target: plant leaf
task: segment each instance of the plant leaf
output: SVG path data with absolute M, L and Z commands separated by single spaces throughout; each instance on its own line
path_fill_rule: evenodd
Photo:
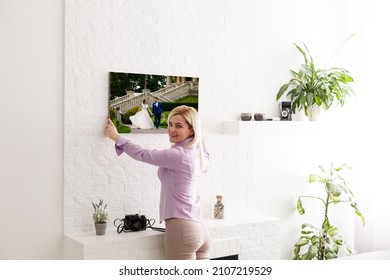
M 363 225 L 365 225 L 365 218 L 363 214 L 362 214 L 358 208 L 358 205 L 355 203 L 351 203 L 351 208 L 352 206 L 355 210 L 355 214 L 360 217 Z
M 328 233 L 331 237 L 335 236 L 337 233 L 338 229 L 337 228 L 332 226 L 333 227 L 329 228 Z
M 305 64 L 309 63 L 308 62 L 305 51 L 297 44 L 295 42 L 294 44 L 298 50 L 303 56 L 305 61 Z
M 311 240 L 312 244 L 314 245 L 318 245 L 320 241 L 320 237 L 316 236 L 313 236 Z
M 331 228 L 331 225 L 328 219 L 329 218 L 325 218 L 325 219 L 322 225 L 322 230 L 326 232 Z
M 309 243 L 309 240 L 304 238 L 302 238 L 294 245 L 299 246 L 303 246 Z
M 325 183 L 326 181 L 327 180 L 322 177 L 316 174 L 311 174 L 309 177 L 309 182 L 311 183 L 316 182 Z
M 305 213 L 305 209 L 303 207 L 302 202 L 300 198 L 299 197 L 297 201 L 297 207 L 296 205 L 297 209 L 297 210 L 299 214 L 300 215 L 306 214 Z
M 289 86 L 290 84 L 288 83 L 286 84 L 285 84 L 280 88 L 278 94 L 277 92 L 276 101 L 278 101 L 280 99 Z
M 297 257 L 300 251 L 301 246 L 300 248 L 300 246 L 295 246 L 294 251 L 295 257 Z
M 317 246 L 315 246 L 311 245 L 310 247 L 309 245 L 308 251 L 308 255 L 309 259 L 311 259 L 315 258 L 317 251 L 318 251 Z

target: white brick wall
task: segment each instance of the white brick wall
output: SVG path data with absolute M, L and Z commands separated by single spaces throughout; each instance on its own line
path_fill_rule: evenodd
M 201 179 L 199 189 L 205 218 L 211 218 L 216 194 L 223 193 L 227 218 L 235 213 L 252 216 L 264 214 L 281 218 L 283 223 L 282 238 L 282 258 L 291 258 L 293 246 L 298 237 L 301 220 L 294 211 L 295 197 L 307 191 L 307 177 L 321 163 L 331 161 L 349 162 L 354 146 L 338 147 L 320 150 L 315 147 L 329 145 L 319 130 L 304 127 L 296 136 L 293 124 L 287 127 L 287 132 L 280 132 L 280 126 L 273 124 L 277 132 L 258 124 L 249 125 L 242 136 L 222 135 L 223 121 L 238 120 L 241 112 L 263 112 L 270 116 L 278 115 L 278 105 L 275 101 L 275 95 L 281 84 L 289 78 L 288 68 L 301 63 L 301 57 L 293 51 L 292 42 L 305 39 L 315 52 L 316 48 L 333 50 L 349 30 L 337 21 L 337 29 L 331 29 L 328 21 L 322 17 L 331 6 L 317 2 L 318 9 L 325 12 L 312 17 L 317 32 L 322 31 L 327 41 L 310 41 L 313 30 L 295 27 L 297 13 L 305 10 L 296 3 L 293 11 L 282 0 L 274 2 L 250 0 L 244 5 L 240 1 L 154 0 L 145 1 L 127 0 L 65 0 L 65 35 L 64 204 L 64 233 L 73 233 L 92 230 L 91 202 L 101 198 L 108 203 L 110 222 L 129 213 L 143 213 L 149 218 L 158 218 L 159 184 L 155 167 L 134 161 L 124 155 L 117 159 L 112 142 L 103 136 L 108 104 L 108 75 L 110 71 L 188 76 L 200 77 L 200 112 L 207 144 L 212 156 L 211 169 Z M 164 148 L 169 146 L 167 136 L 160 134 L 131 134 L 132 140 L 148 148 Z M 345 19 L 344 5 L 331 13 L 337 18 Z M 349 228 L 354 219 L 349 216 L 340 226 Z M 353 228 L 343 234 L 353 244 Z M 338 136 L 348 143 L 353 134 Z M 282 16 L 289 25 L 279 24 Z M 308 214 L 304 221 L 309 221 L 312 217 Z M 325 36 L 331 30 L 333 36 Z
M 91 216 L 91 202 L 103 198 L 108 204 L 111 220 L 129 213 L 141 212 L 149 217 L 158 217 L 159 186 L 155 167 L 134 161 L 125 156 L 117 158 L 113 149 L 113 143 L 103 137 L 108 97 L 108 71 L 120 71 L 201 76 L 200 104 L 206 137 L 211 138 L 219 132 L 206 126 L 219 126 L 209 117 L 223 120 L 222 114 L 213 115 L 215 110 L 221 111 L 223 107 L 218 96 L 213 94 L 211 87 L 215 86 L 209 78 L 211 73 L 200 73 L 207 69 L 200 65 L 199 56 L 203 50 L 198 32 L 206 23 L 201 23 L 198 13 L 205 8 L 195 1 L 170 1 L 162 3 L 154 1 L 147 4 L 136 1 L 76 1 L 66 0 L 65 5 L 66 18 L 65 27 L 65 130 L 64 206 L 65 232 L 83 231 L 92 229 Z M 223 192 L 228 185 L 241 186 L 234 193 L 247 188 L 247 179 L 234 174 L 245 174 L 245 163 L 248 156 L 244 146 L 240 146 L 238 139 L 231 139 L 219 153 L 214 152 L 220 143 L 209 141 L 208 146 L 212 152 L 213 162 L 209 173 L 202 178 L 200 190 L 204 203 L 205 215 L 210 217 L 215 195 Z M 151 148 L 162 148 L 169 147 L 167 136 L 159 134 L 145 135 L 130 135 L 134 141 Z M 203 63 L 212 64 L 214 60 L 209 54 Z M 246 198 L 237 196 L 236 201 L 244 203 Z M 236 173 L 240 161 L 243 172 Z M 218 168 L 220 161 L 224 161 L 224 169 Z M 217 34 L 209 33 L 209 37 L 216 38 Z M 209 102 L 216 104 L 210 107 Z M 236 153 L 241 155 L 238 159 Z

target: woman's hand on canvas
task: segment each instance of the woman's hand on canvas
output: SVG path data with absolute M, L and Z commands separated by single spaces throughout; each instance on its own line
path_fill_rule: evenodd
M 108 122 L 105 129 L 105 135 L 111 139 L 116 142 L 119 140 L 120 136 L 120 135 L 117 130 L 115 126 L 109 117 L 107 117 Z

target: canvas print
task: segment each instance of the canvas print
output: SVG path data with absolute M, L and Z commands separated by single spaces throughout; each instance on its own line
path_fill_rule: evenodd
M 171 110 L 176 107 L 182 105 L 187 105 L 193 107 L 198 111 L 199 81 L 199 77 L 193 77 L 173 76 L 149 74 L 109 72 L 110 89 L 109 96 L 109 107 L 110 117 L 116 126 L 119 133 L 162 133 L 166 132 L 167 126 L 167 118 Z

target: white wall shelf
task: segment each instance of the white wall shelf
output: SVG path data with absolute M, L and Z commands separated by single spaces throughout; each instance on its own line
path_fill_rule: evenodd
M 235 136 L 244 135 L 249 135 L 255 130 L 259 130 L 259 128 L 262 132 L 283 133 L 288 133 L 292 132 L 297 133 L 302 133 L 313 132 L 319 129 L 324 129 L 331 123 L 327 122 L 307 121 L 223 121 L 222 128 L 222 135 L 231 135 Z

